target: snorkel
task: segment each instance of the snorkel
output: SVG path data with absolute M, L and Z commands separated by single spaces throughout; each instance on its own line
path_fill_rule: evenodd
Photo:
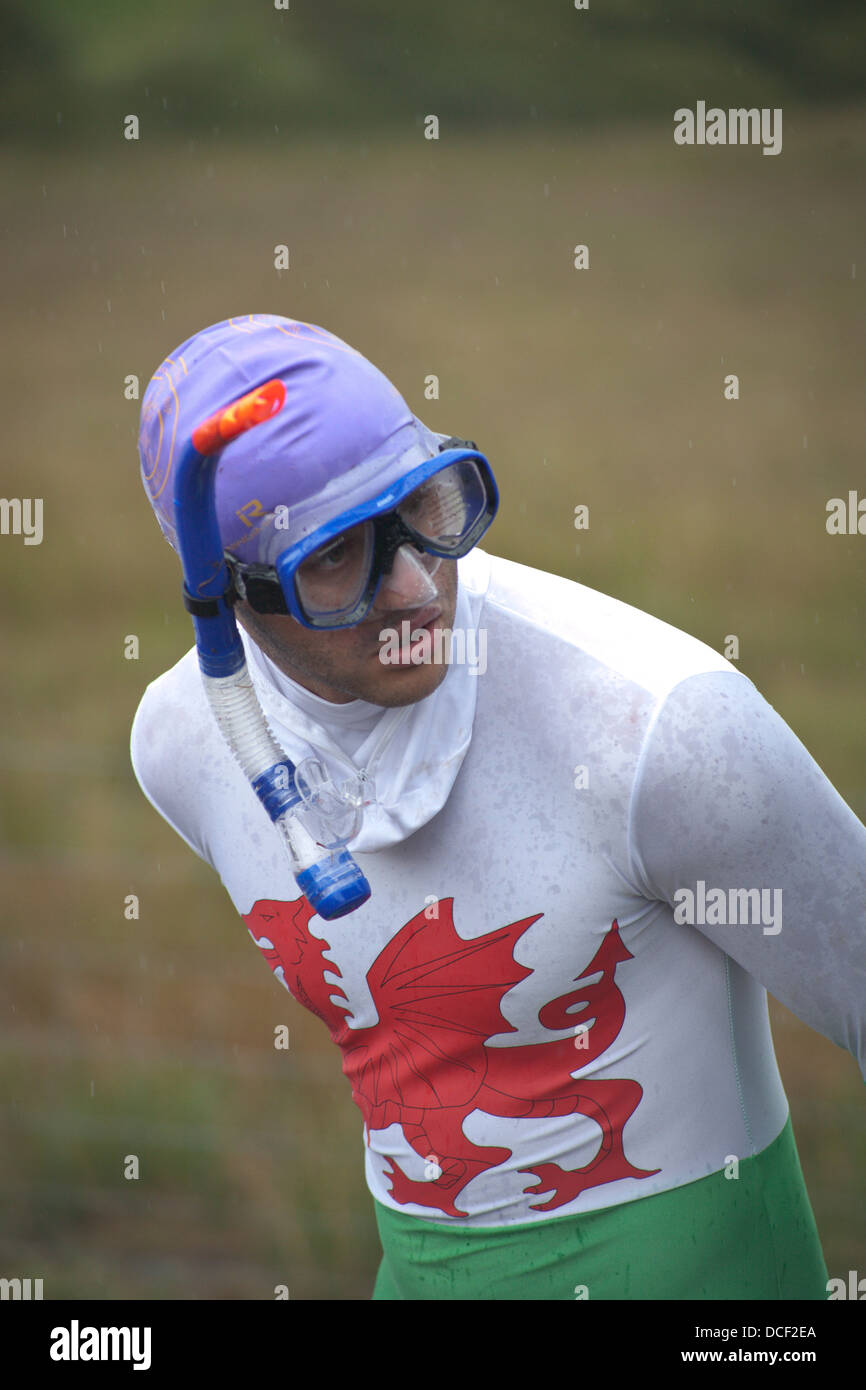
M 207 699 L 221 733 L 284 842 L 298 886 L 318 915 L 328 922 L 353 912 L 371 897 L 369 883 L 344 846 L 360 827 L 361 803 L 348 787 L 339 791 L 320 777 L 317 764 L 299 771 L 276 743 L 256 697 L 229 596 L 231 588 L 217 517 L 214 483 L 221 450 L 243 433 L 280 412 L 286 395 L 282 380 L 273 379 L 217 411 L 196 428 L 182 452 L 175 471 L 173 503 L 178 546 L 184 574 L 183 601 L 192 617 L 199 665 Z

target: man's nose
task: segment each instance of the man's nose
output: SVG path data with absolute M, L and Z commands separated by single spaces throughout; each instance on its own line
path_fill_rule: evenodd
M 419 553 L 408 544 L 403 544 L 395 553 L 390 571 L 382 577 L 374 605 L 377 610 L 384 611 L 408 608 L 420 608 L 430 603 L 438 597 L 438 589 L 432 578 L 441 562 L 439 557 Z

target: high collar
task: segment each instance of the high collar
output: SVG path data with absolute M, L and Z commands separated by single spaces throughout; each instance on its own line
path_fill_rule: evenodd
M 410 705 L 388 709 L 359 699 L 338 705 L 318 697 L 278 670 L 244 630 L 240 629 L 253 685 L 274 737 L 294 764 L 314 754 L 321 758 L 335 783 L 341 784 L 353 770 L 363 775 L 368 792 L 361 829 L 347 847 L 352 851 L 376 851 L 399 843 L 427 823 L 445 805 L 470 744 L 478 691 L 479 668 L 467 660 L 452 662 L 442 683 L 428 696 Z M 467 634 L 459 646 L 464 654 L 479 651 L 478 626 L 489 579 L 489 557 L 477 548 L 458 562 L 458 587 L 454 632 Z

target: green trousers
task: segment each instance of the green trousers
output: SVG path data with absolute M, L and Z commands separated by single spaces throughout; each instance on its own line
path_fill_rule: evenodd
M 779 1136 L 760 1154 L 740 1161 L 738 1178 L 725 1178 L 724 1171 L 662 1193 L 587 1213 L 501 1228 L 474 1229 L 427 1221 L 374 1203 L 383 1252 L 373 1295 L 373 1300 L 826 1300 L 828 1276 L 789 1118 Z

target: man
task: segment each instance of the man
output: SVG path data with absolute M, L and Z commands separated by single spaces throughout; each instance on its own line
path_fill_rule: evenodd
M 172 540 L 171 477 L 178 450 L 210 412 L 275 377 L 286 386 L 286 408 L 224 449 L 216 479 L 217 511 L 253 686 L 277 741 L 294 764 L 317 755 L 336 784 L 357 773 L 365 789 L 363 825 L 348 846 L 373 889 L 362 908 L 324 923 L 297 889 L 277 836 L 209 714 L 193 650 L 145 692 L 132 733 L 132 759 L 143 790 L 176 831 L 215 869 L 277 977 L 330 1028 L 364 1119 L 366 1173 L 384 1246 L 375 1299 L 826 1299 L 827 1274 L 801 1173 L 769 1030 L 765 988 L 865 1066 L 863 917 L 866 894 L 866 831 L 792 733 L 740 672 L 700 642 L 639 611 L 569 581 L 464 547 L 490 522 L 496 495 L 485 459 L 465 440 L 446 471 L 435 460 L 449 442 L 425 429 L 382 375 L 342 341 L 314 326 L 261 314 L 216 325 L 186 342 L 158 369 L 144 399 L 140 447 L 144 480 L 164 533 Z M 409 474 L 426 479 L 390 507 Z

